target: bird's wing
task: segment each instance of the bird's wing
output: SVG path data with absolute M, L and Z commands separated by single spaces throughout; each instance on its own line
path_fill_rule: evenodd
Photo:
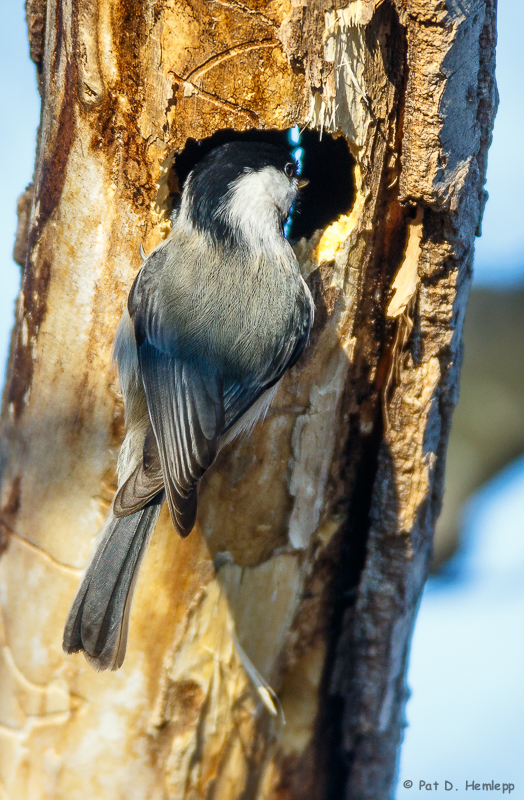
M 195 522 L 197 502 L 196 488 L 200 479 L 215 459 L 221 438 L 234 426 L 265 391 L 275 385 L 287 369 L 297 360 L 307 341 L 307 330 L 304 335 L 289 338 L 283 345 L 276 360 L 261 381 L 255 379 L 249 382 L 230 381 L 225 392 L 217 374 L 209 371 L 204 375 L 196 365 L 161 352 L 146 339 L 138 348 L 139 361 L 151 424 L 156 442 L 170 513 L 175 527 L 182 536 L 189 535 Z M 115 499 L 115 513 L 124 515 L 143 507 L 161 487 L 153 479 L 157 474 L 153 466 L 148 468 L 141 464 Z M 126 486 L 131 498 L 131 502 L 126 499 Z M 145 488 L 141 490 L 142 481 Z
M 218 443 L 223 430 L 223 402 L 220 382 L 216 375 L 203 375 L 196 366 L 161 352 L 146 339 L 138 347 L 139 361 L 149 414 L 157 445 L 170 513 L 178 532 L 183 536 L 188 535 L 194 524 L 196 513 L 196 487 L 199 480 L 213 461 L 218 450 Z
M 164 488 L 164 481 L 157 444 L 151 427 L 149 427 L 146 434 L 143 447 L 142 457 L 131 474 L 119 487 L 115 495 L 112 508 L 114 516 L 118 518 L 127 516 L 145 507 Z
M 187 287 L 180 299 L 175 293 L 184 282 L 173 284 L 174 294 L 170 295 L 163 289 L 162 280 L 167 260 L 172 258 L 174 250 L 178 252 L 177 269 L 169 270 L 176 280 L 184 275 L 191 254 L 168 244 L 168 239 L 148 257 L 129 294 L 128 309 L 133 322 L 139 365 L 154 441 L 146 440 L 142 462 L 119 490 L 114 503 L 114 513 L 123 516 L 136 510 L 146 503 L 162 477 L 171 516 L 175 527 L 182 536 L 189 534 L 195 521 L 197 500 L 196 487 L 200 478 L 215 458 L 223 425 L 223 401 L 220 381 L 212 370 L 207 370 L 205 375 L 195 362 L 184 357 L 179 316 L 170 316 L 170 324 L 165 323 L 164 315 L 169 308 L 186 307 L 191 298 L 187 298 Z
M 303 351 L 308 341 L 310 329 L 313 321 L 314 308 L 306 294 L 299 302 L 297 316 L 290 324 L 288 332 L 278 344 L 276 350 L 262 374 L 254 374 L 251 380 L 244 382 L 236 381 L 224 382 L 224 433 L 229 432 L 252 405 L 282 378 L 285 372 L 296 363 Z

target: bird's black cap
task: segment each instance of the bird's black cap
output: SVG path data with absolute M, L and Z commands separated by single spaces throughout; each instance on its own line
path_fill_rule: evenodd
M 219 230 L 222 226 L 216 216 L 216 211 L 221 201 L 234 181 L 247 171 L 258 171 L 270 165 L 283 172 L 289 164 L 295 165 L 292 155 L 285 147 L 261 142 L 230 142 L 213 149 L 194 167 L 185 189 L 188 194 L 188 211 L 193 225 L 200 230 L 213 228 L 219 238 L 228 237 L 228 230 Z

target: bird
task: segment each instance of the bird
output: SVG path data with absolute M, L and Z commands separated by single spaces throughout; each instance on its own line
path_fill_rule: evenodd
M 307 343 L 314 317 L 314 301 L 283 228 L 293 205 L 306 180 L 299 176 L 297 164 L 285 147 L 267 143 L 234 141 L 214 148 L 197 163 L 187 177 L 169 235 L 146 258 L 135 279 L 115 337 L 114 353 L 123 400 L 127 432 L 118 457 L 118 487 L 68 616 L 62 645 L 66 653 L 82 652 L 95 670 L 119 669 L 125 658 L 131 603 L 139 569 L 165 499 L 175 531 L 183 538 L 190 533 L 196 521 L 198 484 L 224 444 L 248 432 L 264 417 L 284 374 L 297 362 Z

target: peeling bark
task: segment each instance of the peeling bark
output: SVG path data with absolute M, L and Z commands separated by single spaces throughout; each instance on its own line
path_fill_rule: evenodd
M 481 221 L 487 151 L 496 104 L 494 81 L 495 0 L 259 0 L 58 0 L 29 2 L 28 13 L 32 56 L 41 71 L 42 112 L 24 274 L 2 408 L 0 505 L 3 555 L 0 564 L 0 781 L 5 797 L 269 800 L 385 799 L 393 796 L 406 693 L 405 674 L 411 631 L 431 556 L 431 538 L 441 499 L 445 452 L 458 383 L 462 324 L 470 279 L 474 237 Z M 95 674 L 80 657 L 65 657 L 60 649 L 64 619 L 115 486 L 116 454 L 123 435 L 122 404 L 110 365 L 112 337 L 139 262 L 139 244 L 153 248 L 169 231 L 170 168 L 186 144 L 224 130 L 286 129 L 296 124 L 345 136 L 355 160 L 353 207 L 295 248 L 316 299 L 317 320 L 308 352 L 285 379 L 266 421 L 247 440 L 224 449 L 202 484 L 197 525 L 188 540 L 179 540 L 164 509 L 138 582 L 126 661 L 119 673 Z M 277 693 L 283 716 L 271 719 L 242 663 L 242 649 Z

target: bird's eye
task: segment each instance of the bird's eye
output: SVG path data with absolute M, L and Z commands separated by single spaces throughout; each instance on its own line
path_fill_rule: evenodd
M 295 176 L 296 174 L 296 164 L 293 162 L 288 162 L 285 166 L 284 170 L 286 175 L 290 178 Z

